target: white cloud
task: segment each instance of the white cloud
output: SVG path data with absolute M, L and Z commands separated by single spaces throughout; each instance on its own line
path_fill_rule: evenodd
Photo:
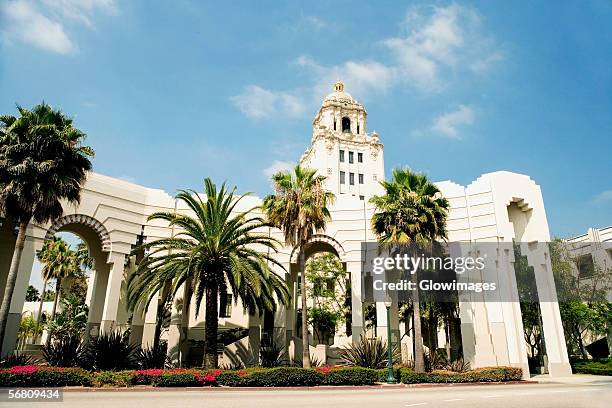
M 480 15 L 472 9 L 454 4 L 446 7 L 436 7 L 428 8 L 432 12 L 427 15 L 422 8 L 411 8 L 408 12 L 403 26 L 407 34 L 403 36 L 388 39 L 383 42 L 391 51 L 396 59 L 398 71 L 402 79 L 409 81 L 422 90 L 431 91 L 437 91 L 444 86 L 447 70 L 470 70 L 476 73 L 481 73 L 502 57 L 501 52 L 495 49 L 495 43 L 482 32 Z
M 229 98 L 233 104 L 244 114 L 248 117 L 254 119 L 260 119 L 269 118 L 278 115 L 284 116 L 292 118 L 298 117 L 304 112 L 305 108 L 301 98 L 288 92 L 278 92 L 269 90 L 256 85 L 248 85 L 241 94 Z
M 433 131 L 451 138 L 460 138 L 459 132 L 459 128 L 466 125 L 471 125 L 474 120 L 474 113 L 472 108 L 461 104 L 456 110 L 443 114 L 436 118 L 432 126 Z
M 73 21 L 93 29 L 93 19 L 96 12 L 101 11 L 111 14 L 117 13 L 114 0 L 13 0 L 3 2 L 0 6 L 0 19 L 3 23 L 0 34 L 4 42 L 9 43 L 18 42 L 31 45 L 47 51 L 65 55 L 72 54 L 77 51 L 77 46 L 73 38 L 69 34 L 66 26 Z
M 5 22 L 2 31 L 3 37 L 9 41 L 15 40 L 26 43 L 45 50 L 61 54 L 72 54 L 76 49 L 76 47 L 67 34 L 62 24 L 52 20 L 43 15 L 28 1 L 19 0 L 7 2 L 0 6 L 1 19 Z
M 42 0 L 43 3 L 52 11 L 66 18 L 74 20 L 91 28 L 94 28 L 93 17 L 96 12 L 101 11 L 110 14 L 114 14 L 118 11 L 114 0 Z
M 281 171 L 291 171 L 295 167 L 295 163 L 286 161 L 274 160 L 272 164 L 263 170 L 264 175 L 266 175 L 269 179 L 273 175 Z
M 598 194 L 593 198 L 593 202 L 599 204 L 607 203 L 608 202 L 612 202 L 612 190 L 606 190 Z

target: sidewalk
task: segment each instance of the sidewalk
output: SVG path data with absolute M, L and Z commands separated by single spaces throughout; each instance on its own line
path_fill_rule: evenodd
M 570 376 L 562 377 L 551 377 L 545 373 L 541 375 L 536 375 L 530 378 L 543 384 L 562 384 L 591 385 L 604 385 L 608 384 L 612 385 L 612 376 L 605 376 L 582 374 L 574 374 Z

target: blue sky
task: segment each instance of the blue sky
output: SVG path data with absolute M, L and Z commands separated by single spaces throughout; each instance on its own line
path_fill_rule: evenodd
M 310 142 L 312 118 L 335 79 L 343 79 L 349 92 L 367 107 L 369 131 L 376 130 L 384 143 L 387 169 L 405 165 L 428 173 L 434 181 L 449 179 L 466 185 L 486 171 L 507 170 L 528 174 L 542 186 L 552 234 L 560 236 L 582 234 L 587 227 L 612 225 L 612 2 L 600 1 L 371 2 L 346 1 L 244 2 L 79 0 L 7 0 L 0 5 L 0 113 L 14 113 L 15 102 L 30 107 L 43 99 L 74 117 L 78 127 L 85 131 L 96 152 L 95 171 L 175 193 L 178 188 L 199 188 L 205 176 L 237 185 L 239 189 L 263 195 L 270 190 L 267 173 L 297 159 Z

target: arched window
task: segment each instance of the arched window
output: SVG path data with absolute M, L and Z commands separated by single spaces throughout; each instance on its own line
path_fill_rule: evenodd
M 351 128 L 350 119 L 347 117 L 343 117 L 342 120 L 342 132 L 349 133 L 351 132 Z

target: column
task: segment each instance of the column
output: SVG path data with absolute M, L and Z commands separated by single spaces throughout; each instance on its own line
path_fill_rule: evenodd
M 21 315 L 25 300 L 25 296 L 29 282 L 35 255 L 34 238 L 28 234 L 25 241 L 14 290 L 9 311 L 4 341 L 2 345 L 1 355 L 3 356 L 11 352 L 15 349 L 19 327 L 21 319 Z M 31 232 L 29 227 L 27 232 Z
M 121 288 L 124 278 L 124 268 L 125 254 L 112 253 L 110 257 L 111 263 L 109 275 L 105 293 L 104 308 L 102 315 L 102 320 L 100 324 L 100 331 L 106 333 L 114 331 L 117 327 L 117 324 L 119 309 L 121 302 Z
M 528 257 L 529 265 L 533 266 L 536 280 L 536 284 L 538 292 L 541 315 L 543 334 L 548 362 L 548 372 L 550 376 L 568 376 L 572 374 L 567 351 L 564 332 L 561 320 L 554 279 L 548 251 L 548 247 L 546 243 L 531 243 L 527 245 L 523 243 L 523 247 L 528 246 Z
M 143 330 L 142 331 L 142 336 L 141 343 L 142 347 L 152 347 L 154 343 L 155 331 L 156 326 L 157 322 L 157 310 L 159 298 L 159 292 L 153 296 L 153 297 L 149 303 L 145 313 Z
M 347 263 L 347 270 L 350 274 L 351 280 L 351 294 L 352 316 L 352 342 L 355 343 L 359 341 L 364 331 L 363 309 L 362 296 L 362 261 L 352 261 Z

